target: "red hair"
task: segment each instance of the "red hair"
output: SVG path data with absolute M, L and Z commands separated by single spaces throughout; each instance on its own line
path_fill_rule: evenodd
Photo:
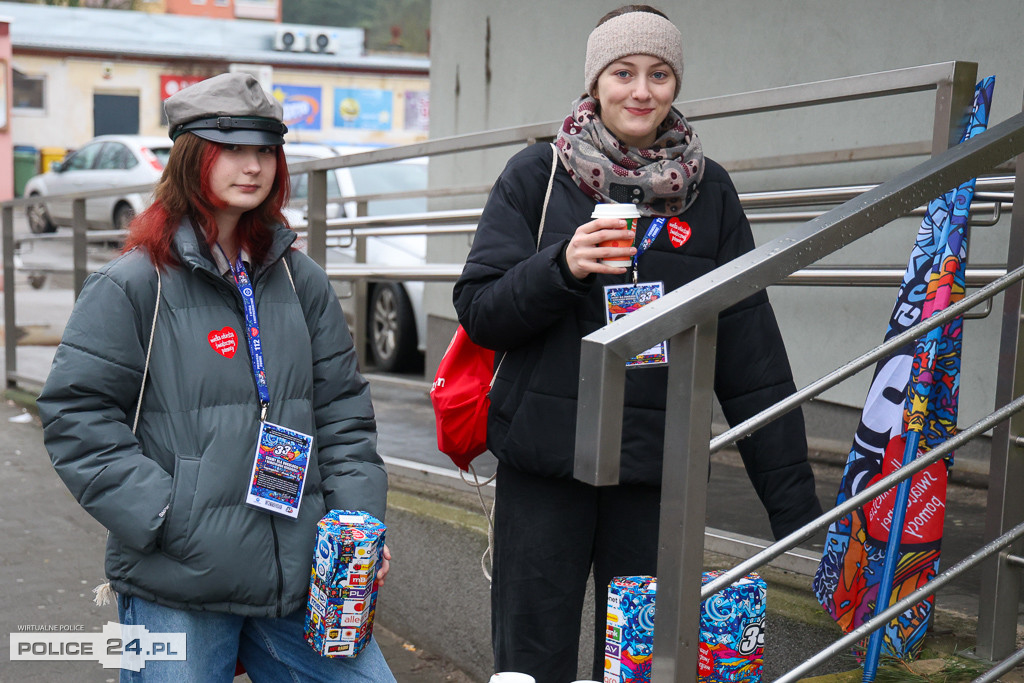
M 132 221 L 124 251 L 137 247 L 145 248 L 154 264 L 161 269 L 178 264 L 172 248 L 174 236 L 182 219 L 188 216 L 202 231 L 211 250 L 216 245 L 218 233 L 214 215 L 220 203 L 212 194 L 209 181 L 212 168 L 222 150 L 222 145 L 186 132 L 175 142 L 166 166 L 154 192 L 155 201 Z M 290 196 L 290 181 L 282 145 L 275 146 L 277 167 L 270 193 L 258 207 L 242 214 L 236 228 L 236 236 L 239 246 L 248 252 L 254 263 L 261 263 L 266 256 L 272 241 L 270 226 L 279 223 L 287 225 L 282 209 Z

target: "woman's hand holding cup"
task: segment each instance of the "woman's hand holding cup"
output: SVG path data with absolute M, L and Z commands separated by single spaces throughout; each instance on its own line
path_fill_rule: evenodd
M 583 280 L 591 273 L 620 274 L 625 272 L 636 252 L 633 246 L 637 221 L 639 214 L 635 206 L 628 204 L 597 204 L 592 215 L 593 220 L 578 227 L 566 248 L 566 261 L 571 273 L 578 279 Z

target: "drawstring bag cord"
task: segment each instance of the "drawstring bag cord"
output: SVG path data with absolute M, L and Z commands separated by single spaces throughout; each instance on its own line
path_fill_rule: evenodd
M 147 376 L 155 333 L 157 317 L 161 299 L 162 281 L 159 269 L 157 266 L 157 291 L 154 312 L 147 349 L 142 380 L 131 432 L 136 433 Z M 117 597 L 110 584 L 107 580 L 92 589 L 95 595 L 94 602 L 97 606 L 104 606 L 110 603 Z M 167 506 L 160 513 L 161 518 L 167 512 Z M 106 535 L 109 539 L 109 529 Z
M 488 526 L 488 544 L 481 558 L 481 567 L 483 574 L 490 584 L 492 579 L 494 540 L 494 521 L 495 511 L 493 502 L 489 512 L 483 498 L 481 489 L 496 479 L 496 473 L 481 483 L 471 463 L 468 465 L 473 478 L 473 482 L 466 478 L 464 471 L 459 470 L 460 475 L 465 483 L 475 488 Z M 552 143 L 552 165 L 545 193 L 537 238 L 537 250 L 538 252 L 546 221 L 546 215 L 552 190 L 558 162 L 557 148 Z M 499 362 L 491 381 L 492 388 L 504 358 L 504 354 Z

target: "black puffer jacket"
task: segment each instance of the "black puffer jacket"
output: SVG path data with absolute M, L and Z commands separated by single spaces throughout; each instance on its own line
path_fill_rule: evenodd
M 461 323 L 475 343 L 507 353 L 492 390 L 487 445 L 503 463 L 534 474 L 555 477 L 572 477 L 581 338 L 604 325 L 603 285 L 625 283 L 627 276 L 592 276 L 580 283 L 568 271 L 562 253 L 578 225 L 588 222 L 595 203 L 578 189 L 560 163 L 557 169 L 539 251 L 535 241 L 552 161 L 551 145 L 537 143 L 512 157 L 491 191 L 464 270 L 454 289 L 454 303 Z M 729 423 L 736 424 L 795 391 L 786 351 L 767 294 L 761 292 L 723 312 L 719 319 L 715 390 Z M 754 248 L 751 231 L 727 172 L 708 159 L 698 198 L 680 218 L 692 228 L 690 238 L 677 249 L 671 242 L 668 225 L 639 260 L 640 281 L 663 281 L 669 292 Z M 747 471 L 770 516 L 774 534 L 779 538 L 821 513 L 809 465 L 802 413 L 793 411 L 738 444 Z M 621 472 L 621 482 L 660 483 L 666 395 L 667 367 L 635 369 L 627 372 Z M 637 233 L 643 236 L 650 219 L 641 219 Z

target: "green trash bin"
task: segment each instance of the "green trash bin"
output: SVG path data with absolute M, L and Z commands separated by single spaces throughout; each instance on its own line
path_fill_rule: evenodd
M 35 147 L 22 145 L 14 147 L 13 151 L 14 161 L 14 181 L 15 197 L 21 197 L 24 192 L 24 188 L 28 180 L 38 173 L 38 154 Z

